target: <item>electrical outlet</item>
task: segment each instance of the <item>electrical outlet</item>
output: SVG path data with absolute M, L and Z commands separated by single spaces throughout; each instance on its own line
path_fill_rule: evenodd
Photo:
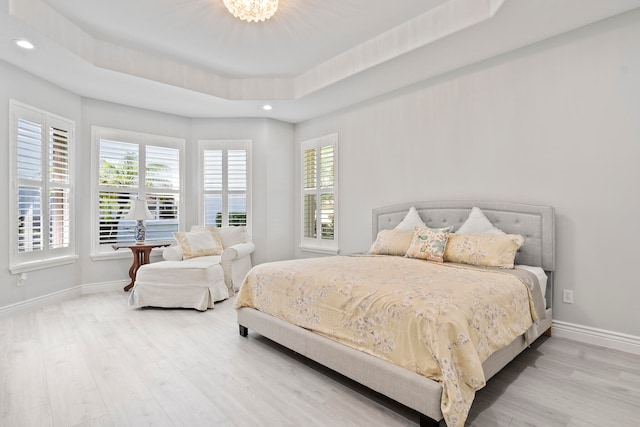
M 563 303 L 572 304 L 573 304 L 573 292 L 574 291 L 565 289 L 563 292 L 562 297 Z
M 27 273 L 25 271 L 18 276 L 16 284 L 18 287 L 22 287 L 24 284 L 24 282 L 27 277 Z

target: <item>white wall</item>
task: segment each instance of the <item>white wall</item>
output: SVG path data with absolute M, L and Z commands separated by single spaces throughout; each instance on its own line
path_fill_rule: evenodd
M 640 336 L 640 316 L 635 308 L 640 295 L 634 268 L 640 252 L 634 238 L 639 234 L 640 197 L 636 188 L 640 179 L 640 52 L 640 12 L 635 11 L 445 75 L 416 86 L 338 113 L 296 125 L 295 142 L 337 132 L 340 140 L 340 241 L 343 252 L 363 251 L 369 247 L 371 208 L 414 200 L 465 199 L 518 201 L 554 205 L 557 211 L 558 259 L 555 316 L 557 320 Z M 266 119 L 187 119 L 83 98 L 0 61 L 0 133 L 3 137 L 0 167 L 8 171 L 8 101 L 9 97 L 77 121 L 79 170 L 77 246 L 81 259 L 75 264 L 29 273 L 24 287 L 16 288 L 16 279 L 8 273 L 8 246 L 0 247 L 0 308 L 82 284 L 126 280 L 130 259 L 97 262 L 88 257 L 89 204 L 90 128 L 93 124 L 187 138 L 188 186 L 194 186 L 195 142 L 199 139 L 253 139 L 254 239 L 258 247 L 254 259 L 258 262 L 299 256 L 299 201 L 295 167 L 299 154 L 293 147 L 294 126 Z M 0 238 L 8 239 L 8 205 L 0 209 Z M 559 296 L 563 288 L 575 291 L 574 305 L 561 304 Z M 9 191 L 8 175 L 0 174 L 0 195 Z M 187 223 L 196 223 L 197 213 L 187 212 Z
M 339 133 L 340 246 L 343 252 L 365 251 L 371 243 L 371 208 L 412 201 L 458 199 L 514 201 L 555 206 L 557 215 L 557 263 L 554 319 L 640 337 L 640 311 L 636 309 L 640 294 L 635 268 L 640 254 L 636 238 L 640 233 L 640 194 L 637 188 L 640 176 L 640 11 L 629 13 L 445 75 L 412 88 L 344 111 L 297 125 L 296 142 L 335 132 Z M 574 289 L 574 305 L 561 304 L 561 289 Z M 300 237 L 298 186 L 296 189 L 296 243 Z
M 97 126 L 179 138 L 189 141 L 190 129 L 190 120 L 186 118 L 87 98 L 82 98 L 82 123 L 78 125 L 78 132 L 79 136 L 77 140 L 79 165 L 78 196 L 76 202 L 80 208 L 80 212 L 76 222 L 76 229 L 81 276 L 79 284 L 95 284 L 127 279 L 132 257 L 128 249 L 117 251 L 122 258 L 105 260 L 94 260 L 89 256 L 92 250 L 90 236 L 92 219 L 91 214 L 92 198 L 91 189 L 92 139 L 91 130 L 92 126 Z M 197 203 L 197 199 L 193 198 L 191 203 Z M 156 256 L 155 260 L 160 260 L 160 256 Z M 185 203 L 190 203 L 188 196 Z M 187 149 L 186 156 L 190 154 Z
M 291 168 L 282 165 L 290 165 L 293 152 L 293 125 L 266 119 L 191 119 L 95 100 L 83 99 L 83 141 L 88 145 L 91 139 L 91 126 L 95 125 L 181 138 L 186 139 L 185 160 L 186 167 L 185 186 L 185 224 L 186 230 L 198 222 L 197 201 L 199 185 L 198 178 L 198 140 L 239 139 L 252 139 L 252 206 L 253 224 L 252 237 L 256 247 L 253 257 L 254 264 L 292 257 L 293 230 L 269 226 L 278 219 L 268 208 L 267 201 L 279 197 L 280 188 L 288 189 L 286 194 L 291 194 Z M 131 260 L 129 253 L 125 259 L 113 260 L 91 260 L 88 256 L 90 249 L 88 230 L 90 218 L 85 215 L 79 229 L 88 231 L 78 233 L 82 244 L 86 246 L 81 267 L 83 284 L 100 283 L 127 278 Z M 292 200 L 281 200 L 281 210 L 292 220 Z M 90 183 L 86 179 L 81 192 L 88 200 L 90 193 Z M 83 157 L 86 164 L 90 165 L 91 154 L 88 147 Z M 275 162 L 272 156 L 278 157 Z
M 3 171 L 9 171 L 9 98 L 14 99 L 76 121 L 77 173 L 76 208 L 76 243 L 79 259 L 73 264 L 30 272 L 22 287 L 17 287 L 17 278 L 8 272 L 9 252 L 8 245 L 0 246 L 0 308 L 34 299 L 78 286 L 128 280 L 128 271 L 131 264 L 131 254 L 124 251 L 119 259 L 95 260 L 91 258 L 90 232 L 91 228 L 91 126 L 101 126 L 186 139 L 186 227 L 196 224 L 198 219 L 197 210 L 198 183 L 197 176 L 197 140 L 202 139 L 251 139 L 253 159 L 253 237 L 257 247 L 253 257 L 255 263 L 293 258 L 293 188 L 293 125 L 268 119 L 191 119 L 77 96 L 0 60 L 0 132 L 2 138 L 4 155 L 0 157 L 0 165 Z M 9 174 L 0 174 L 0 194 L 4 195 L 5 202 L 0 210 L 0 238 L 7 242 L 10 230 L 8 204 Z
M 239 119 L 192 119 L 191 141 L 195 150 L 197 150 L 197 140 L 248 139 L 253 140 L 252 149 L 252 209 L 253 215 L 252 238 L 257 247 L 253 257 L 254 264 L 270 261 L 289 259 L 294 256 L 293 247 L 293 173 L 294 129 L 293 125 L 269 119 Z M 197 166 L 194 162 L 188 169 L 192 171 L 193 189 L 197 188 Z M 196 224 L 197 220 L 197 212 L 190 223 Z M 195 162 L 197 156 L 191 154 L 190 158 Z
M 79 124 L 81 118 L 80 97 L 33 76 L 3 61 L 0 61 L 0 136 L 1 140 L 0 163 L 0 192 L 3 196 L 0 200 L 0 241 L 5 242 L 0 248 L 0 307 L 64 290 L 77 285 L 80 270 L 77 263 L 39 271 L 28 272 L 22 287 L 17 287 L 17 276 L 10 274 L 9 269 L 9 232 L 10 228 L 8 198 L 9 190 L 9 99 L 13 99 L 44 110 L 52 112 L 72 120 Z

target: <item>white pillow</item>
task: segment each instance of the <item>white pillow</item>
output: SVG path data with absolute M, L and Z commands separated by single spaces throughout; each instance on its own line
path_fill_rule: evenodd
M 478 207 L 473 207 L 470 214 L 466 220 L 455 233 L 458 234 L 505 234 L 503 231 L 495 227 L 486 217 Z
M 422 228 L 426 228 L 427 226 L 423 221 L 420 216 L 415 207 L 411 207 L 402 222 L 398 224 L 395 228 L 396 230 L 400 230 L 409 232 L 413 232 L 417 227 Z
M 223 248 L 227 248 L 236 244 L 249 242 L 249 238 L 245 226 L 228 226 L 224 227 L 204 226 L 197 225 L 192 226 L 191 231 L 199 231 L 206 230 L 210 231 L 214 238 L 220 240 Z
M 228 226 L 219 228 L 219 233 L 224 249 L 234 245 L 241 243 L 245 243 L 249 241 L 249 238 L 245 226 Z
M 201 256 L 220 255 L 222 252 L 223 247 L 219 240 L 215 240 L 211 232 L 207 230 L 202 231 L 182 232 L 174 232 L 173 234 L 183 252 L 183 258 L 188 259 Z
M 183 252 L 180 246 L 176 245 L 177 246 L 170 246 L 165 248 L 162 255 L 164 260 L 171 261 L 179 261 L 183 260 Z

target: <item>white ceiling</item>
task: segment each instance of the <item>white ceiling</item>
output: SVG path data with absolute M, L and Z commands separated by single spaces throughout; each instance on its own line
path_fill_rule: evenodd
M 315 0 L 280 0 L 279 10 L 273 18 L 263 23 L 249 23 L 238 20 L 227 11 L 221 0 L 45 0 L 48 4 L 95 38 L 152 52 L 230 76 L 296 76 L 337 55 L 425 12 L 447 0 L 409 0 L 395 1 L 347 0 L 337 1 Z
M 261 23 L 247 23 L 231 16 L 219 0 L 0 0 L 0 58 L 80 95 L 190 117 L 270 117 L 291 122 L 306 120 L 424 80 L 446 72 L 550 37 L 640 6 L 640 0 L 282 0 L 274 18 Z M 12 43 L 17 38 L 27 38 L 37 46 L 33 51 L 23 51 Z M 271 103 L 275 109 L 266 113 L 260 106 Z

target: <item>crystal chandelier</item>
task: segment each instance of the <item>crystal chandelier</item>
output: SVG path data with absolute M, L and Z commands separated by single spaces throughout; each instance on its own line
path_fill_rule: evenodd
M 250 22 L 254 22 L 263 21 L 273 16 L 277 10 L 278 4 L 278 0 L 222 0 L 231 14 L 240 19 Z

